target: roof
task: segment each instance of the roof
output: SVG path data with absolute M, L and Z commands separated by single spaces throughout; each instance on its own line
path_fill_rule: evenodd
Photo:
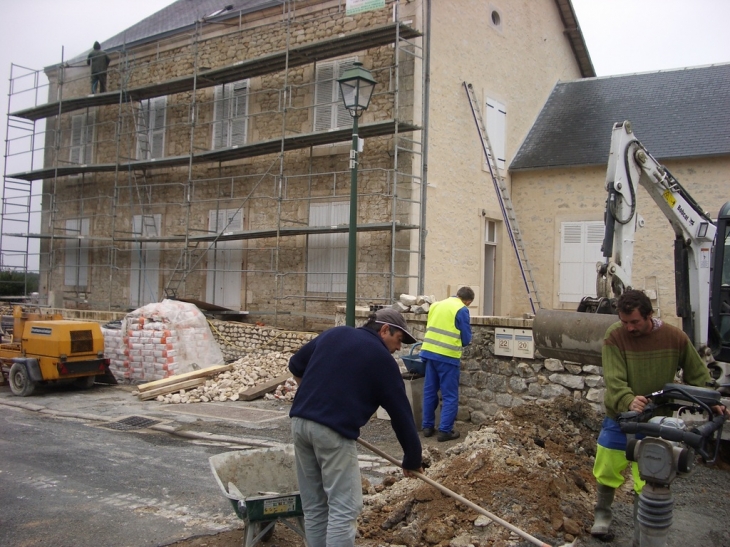
M 193 29 L 197 21 L 219 21 L 276 6 L 282 5 L 285 0 L 177 0 L 161 10 L 140 21 L 122 32 L 108 39 L 101 43 L 103 50 L 115 50 L 123 47 L 160 39 L 166 35 L 178 33 L 186 29 Z
M 637 137 L 658 160 L 730 155 L 730 63 L 667 71 L 585 79 L 557 84 L 509 167 L 510 171 L 554 167 L 605 164 L 609 155 L 611 132 L 614 123 L 629 120 Z

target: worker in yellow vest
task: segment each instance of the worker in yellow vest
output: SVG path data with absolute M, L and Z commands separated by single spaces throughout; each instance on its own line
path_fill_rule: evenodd
M 438 404 L 438 392 L 441 392 L 442 405 L 437 440 L 443 442 L 458 438 L 460 434 L 453 428 L 458 409 L 459 391 L 460 361 L 463 348 L 471 343 L 472 337 L 468 307 L 474 300 L 474 292 L 470 287 L 464 286 L 459 289 L 456 295 L 432 304 L 429 311 L 426 331 L 420 354 L 421 359 L 425 365 L 425 377 L 423 395 L 423 411 L 422 430 L 425 437 L 431 437 L 435 432 L 435 410 Z

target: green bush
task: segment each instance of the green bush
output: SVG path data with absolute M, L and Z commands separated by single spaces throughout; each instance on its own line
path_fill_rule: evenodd
M 0 270 L 0 296 L 26 296 L 33 292 L 37 292 L 39 284 L 39 274 L 34 272 L 27 272 L 12 270 Z

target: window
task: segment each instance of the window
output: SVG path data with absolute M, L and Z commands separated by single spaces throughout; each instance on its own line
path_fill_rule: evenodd
M 89 112 L 85 114 L 72 116 L 70 152 L 69 162 L 73 165 L 80 165 L 92 163 L 92 155 L 95 113 Z
M 89 236 L 89 232 L 90 218 L 84 218 L 82 219 L 67 219 L 65 229 L 67 237 L 72 235 L 73 239 L 66 239 L 66 245 L 64 275 L 64 283 L 66 286 L 81 287 L 88 287 L 89 256 L 89 239 L 83 236 Z
M 345 293 L 347 289 L 347 271 L 348 233 L 336 233 L 331 234 L 313 234 L 308 236 L 307 277 L 307 291 L 325 293 Z M 310 205 L 310 226 L 329 226 L 345 224 L 349 224 L 349 201 L 340 201 L 327 203 L 318 203 Z
M 604 225 L 602 221 L 587 221 L 583 222 L 561 222 L 560 286 L 559 291 L 559 301 L 564 302 L 578 302 L 585 296 L 596 296 L 596 263 L 603 260 L 601 249 L 604 233 Z
M 501 171 L 505 169 L 506 114 L 506 107 L 497 101 L 487 97 L 486 102 L 486 129 L 493 153 L 496 157 L 496 162 L 497 168 Z M 484 168 L 488 170 L 486 163 Z
M 218 241 L 208 250 L 207 263 L 206 301 L 235 310 L 241 307 L 241 292 L 243 253 L 241 240 L 235 241 Z M 239 232 L 243 231 L 243 213 L 241 209 L 209 210 L 209 231 L 214 234 L 222 233 Z
M 222 85 L 215 87 L 213 135 L 213 149 L 228 148 L 245 144 L 247 132 L 247 111 L 249 83 L 247 79 L 238 82 Z
M 137 307 L 158 301 L 159 289 L 159 275 L 160 245 L 159 241 L 140 242 L 132 243 L 130 275 L 130 305 Z M 153 215 L 133 215 L 133 236 L 138 237 L 144 237 L 155 238 L 161 236 L 161 214 Z
M 314 124 L 314 131 L 325 131 L 353 126 L 352 118 L 343 104 L 337 80 L 344 72 L 353 66 L 356 57 L 344 60 L 340 60 L 318 63 L 316 70 Z
M 164 157 L 164 144 L 167 97 L 159 97 L 140 101 L 140 106 L 137 116 L 137 159 L 142 160 L 146 160 Z

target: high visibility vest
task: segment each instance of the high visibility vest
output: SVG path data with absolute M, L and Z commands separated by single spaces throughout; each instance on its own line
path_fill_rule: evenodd
M 457 297 L 452 297 L 435 303 L 429 309 L 427 328 L 421 350 L 431 352 L 460 360 L 463 350 L 460 331 L 455 327 L 455 318 L 458 311 L 466 305 Z

